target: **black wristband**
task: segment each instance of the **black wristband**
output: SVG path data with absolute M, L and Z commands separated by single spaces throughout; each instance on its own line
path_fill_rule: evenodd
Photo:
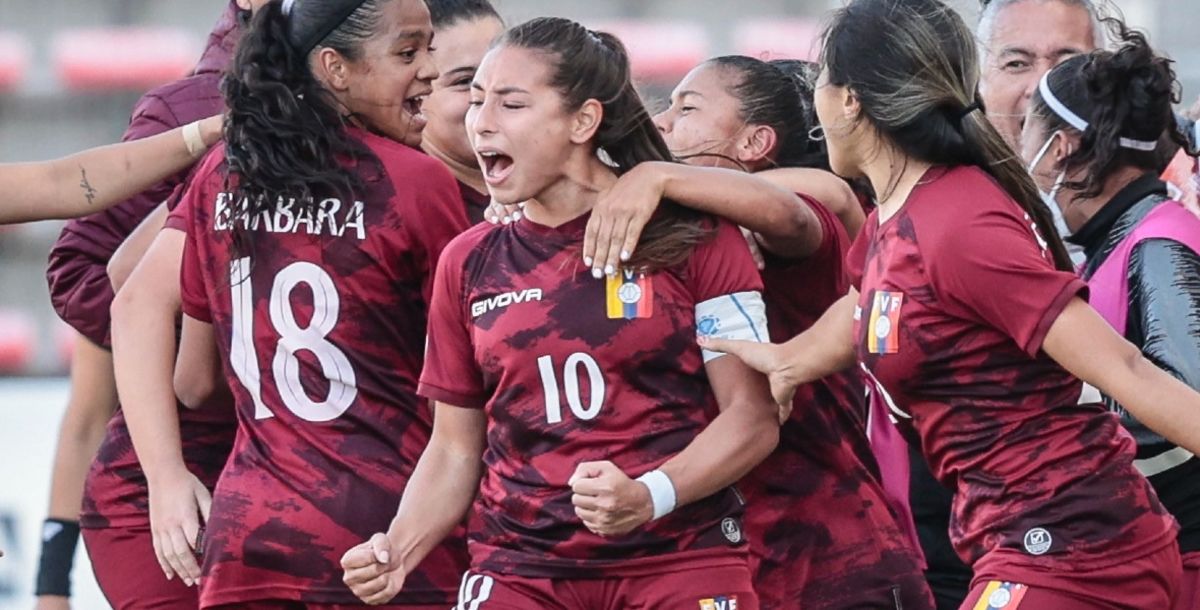
M 41 556 L 36 580 L 35 595 L 40 596 L 46 595 L 70 597 L 70 574 L 80 531 L 79 522 L 54 519 L 47 519 L 43 525 Z

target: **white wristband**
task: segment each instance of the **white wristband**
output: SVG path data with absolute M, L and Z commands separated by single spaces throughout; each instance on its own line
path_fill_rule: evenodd
M 184 126 L 182 130 L 183 139 L 188 152 L 193 157 L 200 157 L 208 148 L 205 144 L 202 137 L 200 123 L 199 121 L 195 121 Z
M 676 490 L 670 478 L 663 472 L 659 470 L 652 470 L 635 479 L 646 486 L 650 493 L 653 507 L 653 515 L 652 520 L 657 520 L 673 511 L 676 507 Z

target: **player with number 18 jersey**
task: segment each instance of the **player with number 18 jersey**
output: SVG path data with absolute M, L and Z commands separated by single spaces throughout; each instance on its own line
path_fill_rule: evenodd
M 239 430 L 232 456 L 218 484 L 205 537 L 201 606 L 239 605 L 254 600 L 295 600 L 310 604 L 358 604 L 342 582 L 341 553 L 371 533 L 387 527 L 407 480 L 431 434 L 432 413 L 416 393 L 426 329 L 427 300 L 440 250 L 468 225 L 457 186 L 445 166 L 416 150 L 353 128 L 349 133 L 375 156 L 352 167 L 363 183 L 354 201 L 331 197 L 318 201 L 310 215 L 285 198 L 251 218 L 236 213 L 220 147 L 208 156 L 171 222 L 187 225 L 182 274 L 183 313 L 213 326 L 237 407 Z M 466 562 L 462 537 L 451 536 L 410 578 L 404 593 L 393 604 L 448 606 Z M 231 234 L 236 225 L 250 241 L 235 246 Z

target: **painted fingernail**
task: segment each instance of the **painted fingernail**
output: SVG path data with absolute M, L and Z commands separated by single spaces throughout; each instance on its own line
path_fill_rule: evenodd
M 593 258 L 589 257 L 585 257 L 584 260 L 586 266 L 592 267 L 594 262 Z
M 513 213 L 513 220 L 516 221 L 520 220 L 522 217 L 522 213 L 519 211 L 517 211 Z
M 502 220 L 502 223 L 506 225 L 510 223 L 512 221 L 511 220 L 508 216 L 504 216 Z
M 592 271 L 592 276 L 596 279 L 600 279 L 604 276 L 603 275 L 602 271 L 598 268 L 593 268 Z
M 620 255 L 620 258 L 622 262 L 627 262 L 629 261 L 631 257 L 631 253 L 627 251 L 622 251 Z
M 612 276 L 616 274 L 615 268 L 611 265 L 607 265 L 604 270 L 606 275 L 608 276 Z

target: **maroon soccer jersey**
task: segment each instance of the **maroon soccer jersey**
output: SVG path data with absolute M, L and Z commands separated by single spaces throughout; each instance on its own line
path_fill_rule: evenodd
M 52 304 L 62 319 L 97 345 L 109 348 L 110 308 L 114 296 L 107 268 L 110 257 L 144 218 L 180 186 L 188 175 L 186 170 L 107 210 L 68 222 L 50 253 L 47 274 Z M 220 76 L 228 65 L 240 33 L 237 4 L 231 0 L 210 35 L 207 47 L 191 76 L 159 87 L 145 94 L 136 105 L 123 140 L 143 139 L 221 112 L 224 104 L 219 89 Z M 134 451 L 123 413 L 118 410 L 109 422 L 104 439 L 86 477 L 79 524 L 85 528 L 149 528 L 147 483 Z M 179 408 L 183 459 L 189 470 L 211 490 L 229 454 L 236 428 L 231 405 L 194 410 Z
M 1040 350 L 1051 325 L 1072 297 L 1085 293 L 1085 284 L 1069 272 L 1055 271 L 1051 257 L 1029 217 L 981 169 L 970 167 L 930 169 L 900 210 L 882 224 L 874 213 L 850 253 L 851 279 L 861 292 L 855 335 L 859 358 L 882 392 L 903 432 L 917 437 L 935 476 L 955 493 L 950 535 L 959 555 L 974 566 L 977 577 L 1000 569 L 1005 579 L 1018 578 L 1032 586 L 1053 578 L 1055 571 L 1095 569 L 1132 559 L 1172 544 L 1175 526 L 1142 476 L 1133 467 L 1134 443 L 1115 417 L 1098 404 L 1078 405 L 1082 385 Z
M 99 448 L 86 479 L 80 516 L 80 526 L 89 529 L 112 528 L 148 528 L 150 523 L 147 482 L 133 446 L 123 411 L 118 410 L 108 423 L 104 441 Z M 178 404 L 178 412 L 182 454 L 185 465 L 209 490 L 213 489 L 230 453 L 236 432 L 236 420 L 233 405 L 212 403 L 197 409 L 189 409 Z M 186 230 L 172 214 L 166 224 L 181 231 Z M 178 202 L 178 196 L 184 190 L 181 185 L 168 201 L 172 205 Z
M 874 606 L 892 601 L 897 587 L 905 608 L 928 608 L 931 604 L 919 560 L 896 522 L 874 473 L 875 465 L 866 439 L 864 390 L 859 371 L 853 369 L 797 388 L 792 415 L 782 428 L 779 447 L 738 485 L 747 497 L 746 532 L 751 545 L 756 586 L 765 610 L 800 608 L 816 610 Z M 785 259 L 765 253 L 764 294 L 772 341 L 783 342 L 808 329 L 835 302 L 849 291 L 843 263 L 850 241 L 841 223 L 823 205 L 805 200 L 821 224 L 824 239 L 820 247 L 805 259 Z
M 485 213 L 491 202 L 490 195 L 478 192 L 473 188 L 464 183 L 459 182 L 461 196 L 469 223 L 473 225 L 478 223 L 484 220 Z
M 416 397 L 433 269 L 445 244 L 467 226 L 458 187 L 441 163 L 400 144 L 355 130 L 351 131 L 379 160 L 359 160 L 353 168 L 364 184 L 355 201 L 324 197 L 310 215 L 284 200 L 250 220 L 235 220 L 233 199 L 226 191 L 223 149 L 209 154 L 184 199 L 191 212 L 181 279 L 185 314 L 213 325 L 236 404 L 239 427 L 233 454 L 216 488 L 204 551 L 203 607 L 260 599 L 292 599 L 310 603 L 353 604 L 357 600 L 342 582 L 342 553 L 390 524 L 406 482 L 430 437 L 433 421 L 427 404 Z M 409 577 L 398 604 L 450 603 L 467 560 L 462 537 L 452 537 Z M 232 223 L 249 222 L 250 245 L 239 249 L 232 244 Z
M 685 265 L 644 276 L 632 274 L 618 282 L 594 279 L 579 257 L 588 214 L 555 228 L 544 227 L 526 219 L 506 226 L 478 225 L 450 244 L 439 268 L 430 319 L 428 352 L 420 388 L 420 395 L 455 406 L 486 409 L 488 416 L 486 466 L 470 535 L 471 563 L 476 570 L 534 578 L 586 578 L 640 574 L 679 567 L 690 561 L 745 561 L 741 524 L 742 500 L 730 487 L 618 538 L 604 539 L 588 531 L 574 512 L 568 480 L 581 462 L 609 460 L 633 478 L 653 469 L 684 449 L 718 413 L 697 342 L 697 306 L 718 299 L 757 299 L 762 284 L 739 229 L 722 221 L 714 238 L 697 248 Z

